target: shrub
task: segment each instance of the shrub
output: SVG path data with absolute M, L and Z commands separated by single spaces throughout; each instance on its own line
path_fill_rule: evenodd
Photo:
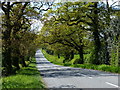
M 69 62 L 67 62 L 62 65 L 66 66 L 70 66 L 72 64 Z
M 73 64 L 80 64 L 81 63 L 81 59 L 75 59 L 73 62 Z

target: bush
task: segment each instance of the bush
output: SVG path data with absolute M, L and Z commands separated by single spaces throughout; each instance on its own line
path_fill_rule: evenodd
M 73 64 L 80 64 L 81 60 L 79 59 L 75 59 L 73 62 Z
M 104 71 L 115 73 L 120 73 L 120 67 L 116 67 L 108 65 L 102 64 L 104 65 L 100 65 L 86 64 L 75 64 L 70 66 L 75 67 L 77 67 L 89 69 L 99 70 Z
M 98 68 L 98 70 L 106 71 L 115 73 L 119 73 L 119 67 L 112 66 L 103 64 L 104 65 L 99 65 Z
M 108 66 L 104 64 L 103 65 L 99 65 L 98 68 L 100 70 L 104 70 L 104 72 L 106 68 L 107 70 Z
M 97 69 L 97 67 L 95 65 L 91 64 L 85 64 L 85 68 L 90 69 Z
M 70 66 L 72 64 L 69 62 L 67 62 L 62 65 L 66 66 Z

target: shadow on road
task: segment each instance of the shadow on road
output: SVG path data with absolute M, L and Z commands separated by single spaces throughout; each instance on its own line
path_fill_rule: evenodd
M 118 76 L 116 74 L 112 74 L 112 73 L 105 72 L 94 70 L 84 69 L 78 68 L 66 67 L 52 64 L 52 63 L 46 61 L 42 62 L 44 61 L 40 62 L 37 62 L 37 65 L 39 70 L 41 74 L 41 76 L 46 77 L 52 77 L 50 78 L 55 77 L 67 77 L 74 76 L 83 77 L 88 76 L 90 77 L 95 76 L 93 77 L 97 76 L 95 77 L 100 76 Z

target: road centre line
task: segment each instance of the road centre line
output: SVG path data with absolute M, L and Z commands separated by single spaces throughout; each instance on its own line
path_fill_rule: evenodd
M 105 82 L 105 83 L 115 87 L 119 88 L 119 86 L 108 82 Z

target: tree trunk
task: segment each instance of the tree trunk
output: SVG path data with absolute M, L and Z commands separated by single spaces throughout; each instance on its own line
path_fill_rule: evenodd
M 11 29 L 12 29 L 10 21 L 10 8 L 11 10 L 10 6 L 10 2 L 7 2 L 6 7 L 8 8 L 4 8 L 4 6 L 2 6 L 2 7 L 3 12 L 4 10 L 6 23 L 5 27 L 6 27 L 5 31 L 2 32 L 3 35 L 2 38 L 4 42 L 3 43 L 3 48 L 5 49 L 3 53 L 3 58 L 4 58 L 3 62 L 4 64 L 3 65 L 5 66 L 2 66 L 6 68 L 6 75 L 8 75 L 12 74 L 13 69 L 12 66 L 11 52 Z
M 95 56 L 93 62 L 93 64 L 99 64 L 99 58 L 100 56 L 99 55 L 101 47 L 100 38 L 99 38 L 98 25 L 98 16 L 97 3 L 99 2 L 95 2 L 94 5 L 94 12 L 93 25 L 93 34 L 94 40 L 95 44 L 94 42 L 95 46 L 95 51 L 94 52 Z
M 83 47 L 81 46 L 79 51 L 77 52 L 79 52 L 80 60 L 78 62 L 79 64 L 83 64 L 84 62 L 84 58 L 83 51 Z
M 60 58 L 60 54 L 58 54 L 58 58 Z
M 108 35 L 104 34 L 105 46 L 105 64 L 110 65 L 110 57 L 109 53 L 108 48 L 107 36 Z M 107 10 L 107 18 L 106 16 L 107 20 L 107 24 L 109 28 L 110 24 L 110 9 L 109 5 L 108 0 L 106 0 L 107 6 L 106 4 Z
M 11 75 L 13 70 L 12 66 L 11 53 L 11 49 L 10 48 L 5 52 L 5 56 L 4 59 L 6 63 L 7 73 L 7 75 Z
M 71 51 L 70 58 L 71 61 L 74 57 L 74 51 Z
M 23 67 L 27 67 L 27 65 L 26 65 L 24 56 L 21 56 L 21 63 Z
M 105 63 L 106 65 L 110 65 L 109 55 L 108 48 L 107 36 L 105 35 L 104 39 L 105 41 Z
M 65 60 L 64 58 L 63 62 L 64 63 L 69 60 L 70 56 L 68 52 L 66 52 L 65 51 L 64 56 Z
M 117 54 L 117 56 L 118 66 L 120 66 L 120 41 L 118 41 Z M 118 38 L 120 39 L 120 35 Z
M 19 62 L 19 58 L 17 57 L 13 57 L 13 64 L 17 69 L 18 71 L 20 69 Z

